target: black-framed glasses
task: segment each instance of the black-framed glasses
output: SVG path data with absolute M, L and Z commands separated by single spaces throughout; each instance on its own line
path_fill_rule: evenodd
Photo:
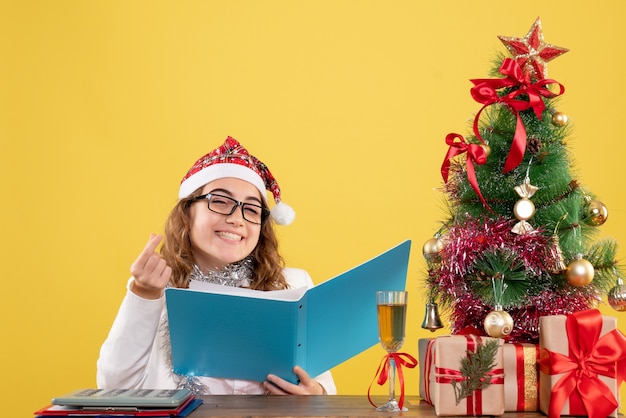
M 262 206 L 250 203 L 242 202 L 226 196 L 209 193 L 197 197 L 192 200 L 195 201 L 206 199 L 208 202 L 208 209 L 212 212 L 227 216 L 233 214 L 238 207 L 241 207 L 242 215 L 245 220 L 251 223 L 260 225 L 266 220 L 270 213 L 270 210 Z

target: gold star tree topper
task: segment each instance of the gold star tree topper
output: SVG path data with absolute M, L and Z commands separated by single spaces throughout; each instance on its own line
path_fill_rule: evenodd
M 524 38 L 497 36 L 513 56 L 520 66 L 524 74 L 531 79 L 540 80 L 547 78 L 547 62 L 567 52 L 568 49 L 552 45 L 544 42 L 540 18 L 538 17 L 527 34 Z

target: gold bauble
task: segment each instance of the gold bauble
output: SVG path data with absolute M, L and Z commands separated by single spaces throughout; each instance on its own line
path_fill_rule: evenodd
M 585 207 L 585 211 L 583 220 L 587 224 L 593 226 L 599 226 L 605 223 L 608 217 L 608 210 L 606 206 L 601 202 L 596 200 L 590 200 Z
M 583 287 L 591 283 L 593 280 L 595 272 L 593 265 L 588 261 L 582 258 L 577 258 L 568 264 L 566 271 L 566 277 L 569 284 L 576 287 Z
M 485 153 L 485 156 L 488 158 L 490 154 L 491 150 L 491 148 L 486 144 L 481 144 L 480 147 L 484 149 Z
M 490 337 L 497 338 L 502 338 L 508 336 L 512 331 L 514 326 L 514 322 L 512 318 L 508 312 L 499 309 L 495 309 L 497 310 L 492 311 L 485 317 L 484 324 L 484 328 L 487 333 Z
M 554 112 L 552 116 L 552 121 L 553 125 L 560 127 L 561 127 L 565 126 L 568 122 L 568 117 L 565 113 L 561 112 Z
M 518 200 L 515 205 L 513 210 L 514 214 L 517 219 L 525 221 L 529 219 L 534 215 L 535 211 L 535 206 L 533 202 L 527 198 L 523 198 Z
M 425 242 L 423 246 L 423 254 L 425 258 L 429 258 L 430 256 L 438 254 L 442 250 L 443 246 L 442 240 L 436 237 L 432 237 Z

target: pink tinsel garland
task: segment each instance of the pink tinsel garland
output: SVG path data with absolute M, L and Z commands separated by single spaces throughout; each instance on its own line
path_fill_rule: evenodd
M 550 240 L 539 230 L 534 230 L 524 234 L 511 234 L 512 220 L 503 218 L 493 219 L 478 219 L 469 217 L 461 222 L 456 222 L 441 239 L 446 242 L 438 257 L 439 261 L 429 273 L 429 285 L 442 302 L 445 309 L 449 309 L 453 335 L 469 325 L 482 330 L 484 318 L 494 308 L 480 300 L 470 292 L 470 281 L 478 279 L 474 264 L 486 251 L 497 249 L 505 250 L 517 255 L 528 273 L 528 280 L 549 283 L 551 275 L 550 271 L 556 262 Z M 534 295 L 526 296 L 521 306 L 504 308 L 514 319 L 515 327 L 508 339 L 512 342 L 538 342 L 538 320 L 540 316 L 570 313 L 592 307 L 594 302 L 594 295 L 572 290 L 563 289 L 557 292 L 553 288 Z

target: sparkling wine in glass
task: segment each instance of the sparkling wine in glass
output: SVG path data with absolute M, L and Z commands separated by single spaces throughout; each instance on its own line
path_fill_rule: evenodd
M 383 348 L 389 353 L 395 353 L 402 347 L 405 336 L 405 331 L 406 313 L 408 292 L 404 291 L 377 291 L 377 310 L 379 334 L 379 340 Z M 389 411 L 393 412 L 408 411 L 406 407 L 400 408 L 395 398 L 396 365 L 393 358 L 389 356 L 388 379 L 389 393 L 387 402 L 377 408 L 377 411 Z

